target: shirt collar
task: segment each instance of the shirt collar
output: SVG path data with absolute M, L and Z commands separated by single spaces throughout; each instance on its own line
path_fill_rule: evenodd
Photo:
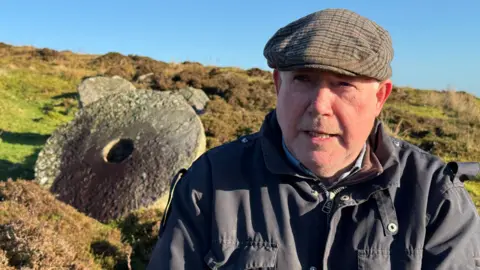
M 312 176 L 316 177 L 314 173 L 312 172 L 307 168 L 297 159 L 291 153 L 286 146 L 284 141 L 282 137 L 282 146 L 289 162 L 296 168 L 300 170 L 300 171 L 309 175 Z M 348 171 L 344 173 L 340 176 L 338 180 L 342 180 L 349 176 L 354 174 L 356 173 L 361 169 L 366 151 L 366 143 L 365 143 L 360 154 L 359 155 L 356 160 L 353 167 Z

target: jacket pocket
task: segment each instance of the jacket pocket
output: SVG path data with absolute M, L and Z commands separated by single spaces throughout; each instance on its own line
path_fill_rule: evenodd
M 227 243 L 217 243 L 218 246 L 212 246 L 212 248 L 204 258 L 205 262 L 209 268 L 213 270 L 218 269 L 232 270 L 243 269 L 275 269 L 276 267 L 278 248 L 276 244 L 268 243 L 249 242 L 245 243 L 238 243 L 234 245 Z
M 401 270 L 421 270 L 421 254 L 422 250 L 417 249 L 411 250 L 398 250 L 392 251 L 388 249 L 360 249 L 357 254 L 358 264 L 358 269 L 361 270 Z
M 390 258 L 390 250 L 373 250 L 358 250 L 358 270 L 375 270 L 379 269 L 386 270 L 391 269 Z

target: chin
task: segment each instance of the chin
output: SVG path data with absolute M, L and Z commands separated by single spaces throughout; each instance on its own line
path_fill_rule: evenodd
M 303 151 L 299 151 L 299 154 L 298 159 L 303 163 L 317 164 L 318 165 L 328 164 L 331 162 L 332 158 L 330 153 L 325 151 L 320 150 L 314 150 L 306 148 L 303 148 Z
M 324 165 L 329 165 L 332 161 L 333 158 L 332 157 L 329 153 L 324 152 L 318 153 L 319 152 L 315 152 L 311 154 L 311 160 L 316 164 L 326 166 Z

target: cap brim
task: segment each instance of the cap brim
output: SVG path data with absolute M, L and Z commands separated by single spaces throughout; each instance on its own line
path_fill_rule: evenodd
M 350 76 L 362 76 L 362 75 L 352 72 L 348 70 L 332 66 L 319 64 L 301 64 L 297 65 L 293 65 L 285 67 L 278 67 L 277 69 L 280 71 L 291 71 L 300 69 L 305 68 L 312 68 L 327 71 L 329 71 L 343 75 Z

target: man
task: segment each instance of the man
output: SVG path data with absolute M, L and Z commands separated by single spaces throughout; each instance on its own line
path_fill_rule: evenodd
M 480 171 L 478 163 L 444 163 L 439 159 L 406 142 L 390 137 L 377 118 L 392 89 L 390 64 L 393 57 L 391 39 L 387 31 L 372 21 L 346 9 L 326 9 L 303 17 L 278 30 L 265 46 L 264 54 L 272 68 L 278 101 L 276 109 L 267 115 L 259 132 L 208 151 L 194 163 L 185 175 L 174 183 L 173 196 L 160 231 L 158 243 L 152 255 L 149 269 L 428 269 L 480 269 L 480 221 L 474 206 L 461 181 Z

